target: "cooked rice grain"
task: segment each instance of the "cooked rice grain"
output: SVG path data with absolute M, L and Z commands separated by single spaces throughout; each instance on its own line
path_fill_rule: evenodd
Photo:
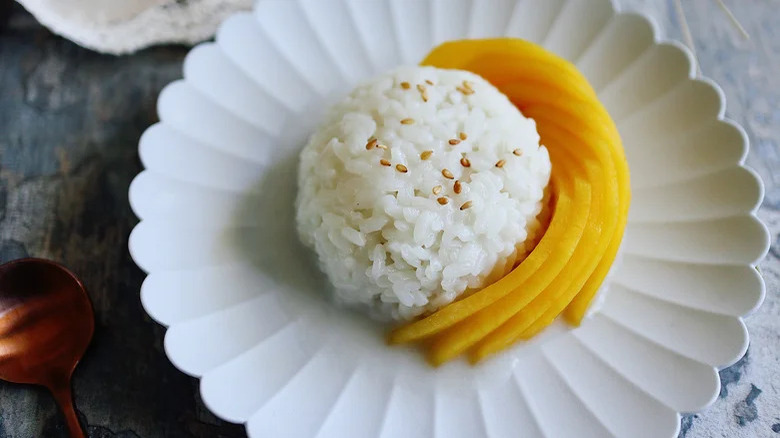
M 528 253 L 524 243 L 535 233 L 544 189 L 550 176 L 550 161 L 545 147 L 540 147 L 534 121 L 523 116 L 502 93 L 478 76 L 467 72 L 426 67 L 403 67 L 363 84 L 330 110 L 301 153 L 296 223 L 303 242 L 315 250 L 322 268 L 334 286 L 336 300 L 346 304 L 367 306 L 375 316 L 406 320 L 449 303 L 466 290 L 481 287 L 495 270 L 517 262 Z M 396 84 L 420 84 L 425 82 L 426 100 Z M 366 148 L 370 143 L 385 145 L 389 148 Z M 450 176 L 460 182 L 456 194 Z

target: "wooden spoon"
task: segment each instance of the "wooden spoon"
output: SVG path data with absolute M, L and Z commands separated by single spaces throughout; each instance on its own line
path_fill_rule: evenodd
M 82 283 L 74 274 L 59 264 L 43 259 L 25 258 L 0 265 L 0 379 L 18 383 L 37 384 L 48 388 L 63 411 L 70 436 L 74 438 L 84 438 L 84 433 L 80 425 L 74 408 L 71 390 L 71 375 L 91 340 L 94 330 L 94 316 L 90 300 Z

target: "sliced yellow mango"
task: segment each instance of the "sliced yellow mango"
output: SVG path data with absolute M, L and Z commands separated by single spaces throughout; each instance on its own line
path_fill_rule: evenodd
M 602 233 L 613 227 L 616 221 L 610 221 L 603 210 L 609 194 L 604 187 L 605 180 L 600 175 L 600 170 L 595 162 L 591 161 L 587 163 L 587 177 L 593 184 L 592 202 L 586 228 L 571 258 L 566 265 L 563 272 L 537 297 L 498 328 L 482 338 L 469 353 L 470 361 L 477 362 L 517 341 L 529 328 L 538 325 L 545 327 L 562 311 L 580 289 L 596 267 L 609 240 L 603 238 Z M 546 319 L 553 314 L 549 322 Z
M 559 124 L 566 126 L 561 129 L 572 134 L 580 142 L 596 139 L 600 140 L 600 144 L 609 152 L 616 171 L 615 179 L 619 188 L 619 204 L 615 231 L 598 267 L 566 309 L 564 316 L 569 323 L 579 325 L 591 302 L 602 283 L 613 263 L 621 242 L 627 221 L 630 202 L 630 188 L 628 167 L 617 130 L 603 107 L 596 107 L 591 114 L 585 113 L 578 117 L 565 117 L 565 121 L 560 116 L 567 114 L 574 114 L 577 110 L 572 108 L 556 111 L 549 105 L 527 105 L 523 113 L 537 121 L 537 126 L 542 131 L 543 127 Z M 544 140 L 546 136 L 540 133 Z
M 478 360 L 511 344 L 541 331 L 562 312 L 570 323 L 578 324 L 612 264 L 623 236 L 630 199 L 629 174 L 617 129 L 588 82 L 573 65 L 532 43 L 515 39 L 451 41 L 434 49 L 424 61 L 423 65 L 468 70 L 480 75 L 501 90 L 527 116 L 535 120 L 543 143 L 550 152 L 553 168 L 551 182 L 555 204 L 549 227 L 531 254 L 516 268 L 497 282 L 441 309 L 430 316 L 396 329 L 389 337 L 389 342 L 407 342 L 430 338 L 428 358 L 435 366 L 470 349 L 471 360 Z
M 628 217 L 628 209 L 631 197 L 628 182 L 628 167 L 624 157 L 615 161 L 618 163 L 618 178 L 627 182 L 621 186 L 620 197 L 621 207 L 618 218 L 617 229 L 610 242 L 605 254 L 594 272 L 576 296 L 567 307 L 564 313 L 565 319 L 571 324 L 579 326 L 592 300 L 601 286 L 611 267 L 614 261 L 622 241 Z
M 570 213 L 573 218 L 556 245 L 547 262 L 532 276 L 526 281 L 520 284 L 506 296 L 473 314 L 468 318 L 436 337 L 432 342 L 429 348 L 428 360 L 436 366 L 458 356 L 509 319 L 542 293 L 561 273 L 577 247 L 587 223 L 591 201 L 591 184 L 577 175 L 576 165 L 569 163 L 563 163 L 555 169 L 556 183 L 562 179 L 564 183 L 556 184 L 554 189 L 560 201 L 571 201 L 571 211 L 556 208 L 553 217 Z M 573 190 L 567 184 L 574 184 Z

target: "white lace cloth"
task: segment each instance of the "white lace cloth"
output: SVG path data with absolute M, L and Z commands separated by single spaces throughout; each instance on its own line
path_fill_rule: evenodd
M 211 37 L 224 19 L 236 11 L 251 9 L 254 0 L 17 0 L 43 24 L 54 32 L 83 46 L 103 53 L 118 54 L 130 53 L 151 45 L 167 43 L 193 44 Z

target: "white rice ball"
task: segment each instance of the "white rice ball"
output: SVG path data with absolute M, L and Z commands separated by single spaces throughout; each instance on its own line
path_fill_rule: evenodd
M 438 309 L 470 289 L 483 287 L 501 276 L 527 253 L 525 246 L 540 225 L 536 219 L 552 167 L 546 149 L 540 145 L 534 121 L 523 116 L 501 92 L 479 76 L 468 72 L 424 67 L 403 67 L 361 85 L 329 111 L 301 153 L 296 218 L 301 240 L 316 251 L 321 267 L 334 286 L 336 300 L 345 304 L 367 306 L 374 316 L 403 320 Z

